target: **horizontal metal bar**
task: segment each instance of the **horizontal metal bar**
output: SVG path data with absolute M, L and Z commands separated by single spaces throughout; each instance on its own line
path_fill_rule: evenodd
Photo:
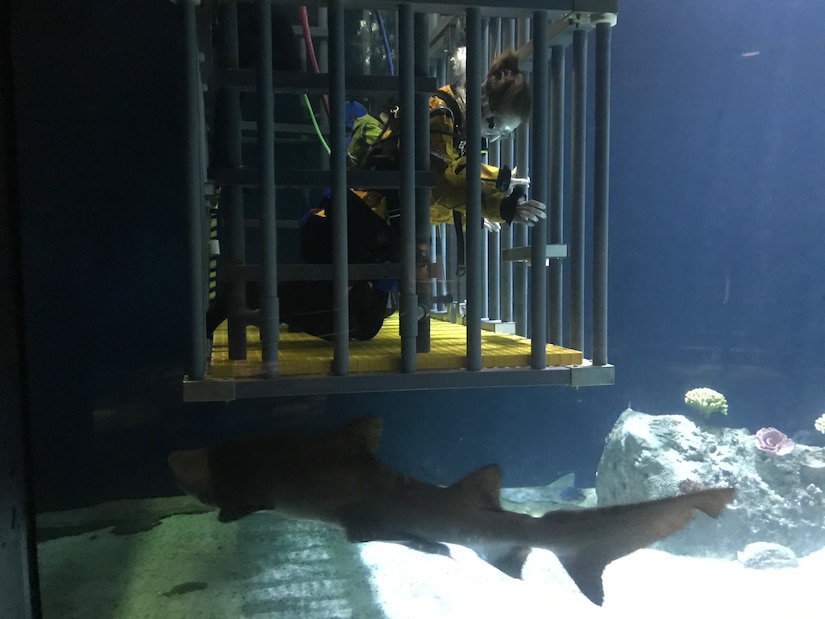
M 527 262 L 531 260 L 531 246 L 521 246 L 502 250 L 502 261 Z M 545 258 L 550 259 L 556 259 L 567 258 L 568 254 L 568 249 L 566 244 L 546 244 Z
M 576 366 L 571 368 L 571 386 L 578 387 L 608 385 L 615 384 L 615 369 L 613 365 L 608 364 L 601 366 Z
M 573 44 L 573 33 L 578 30 L 585 30 L 590 31 L 593 27 L 589 23 L 579 24 L 572 20 L 570 16 L 565 15 L 552 21 L 549 25 L 547 33 L 549 44 L 554 45 L 568 46 Z M 532 59 L 533 51 L 533 41 L 530 40 L 516 50 L 517 54 L 522 61 Z
M 618 0 L 517 0 L 511 4 L 504 3 L 499 0 L 474 0 L 472 6 L 480 9 L 481 16 L 524 17 L 536 10 L 548 10 L 553 17 L 555 13 L 577 12 L 614 13 L 618 12 Z M 410 3 L 416 12 L 422 12 L 440 14 L 464 14 L 468 5 L 467 0 L 411 0 Z M 391 11 L 397 10 L 398 2 L 386 0 L 344 0 L 345 9 L 377 9 Z M 274 5 L 292 6 L 300 3 L 293 0 L 273 0 Z
M 472 372 L 464 370 L 437 371 L 421 370 L 415 373 L 353 373 L 346 376 L 333 376 L 329 375 L 289 377 L 284 376 L 273 379 L 210 379 L 198 381 L 185 380 L 183 384 L 184 402 L 224 401 L 281 396 L 344 393 L 379 392 L 402 390 L 433 390 L 493 387 L 567 386 L 576 385 L 609 385 L 615 382 L 614 366 L 554 366 L 536 370 L 521 368 L 490 368 Z
M 329 90 L 329 74 L 323 74 L 274 71 L 274 92 L 289 93 L 326 94 Z M 400 83 L 398 76 L 347 75 L 346 93 L 398 93 Z M 252 91 L 256 90 L 255 71 L 248 69 L 215 69 L 214 73 L 216 86 L 221 87 L 233 88 L 244 91 Z M 415 92 L 426 93 L 435 91 L 438 86 L 435 79 L 430 77 L 420 77 L 415 79 Z
M 333 279 L 331 265 L 323 264 L 278 264 L 278 281 L 329 281 Z M 400 265 L 396 263 L 378 263 L 376 264 L 350 264 L 348 268 L 349 280 L 361 280 L 400 279 Z M 228 265 L 224 268 L 223 277 L 228 281 L 261 281 L 262 274 L 260 265 Z
M 303 170 L 275 169 L 275 184 L 279 187 L 326 187 L 331 184 L 330 170 Z M 358 170 L 349 170 L 347 174 L 347 183 L 348 187 L 393 188 L 397 189 L 400 185 L 400 172 L 393 170 L 386 171 Z M 256 186 L 258 182 L 258 170 L 254 167 L 243 167 L 234 169 L 224 168 L 217 168 L 210 171 L 210 178 L 218 184 L 225 185 Z M 435 175 L 431 172 L 416 172 L 415 181 L 417 187 L 435 187 Z
M 481 329 L 488 332 L 510 334 L 516 335 L 515 322 L 498 320 L 483 319 L 481 321 Z M 431 315 L 434 319 L 455 324 L 466 325 L 466 321 L 464 316 L 458 316 L 452 315 L 448 312 L 432 312 Z
M 310 134 L 315 134 L 316 132 L 313 126 L 308 123 L 279 123 L 275 122 L 274 127 L 275 133 Z M 259 124 L 255 121 L 241 121 L 240 128 L 242 132 L 257 134 Z

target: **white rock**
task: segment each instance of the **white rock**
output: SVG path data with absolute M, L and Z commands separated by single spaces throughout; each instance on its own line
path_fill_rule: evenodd
M 742 550 L 737 553 L 737 558 L 745 567 L 755 569 L 763 569 L 793 567 L 797 567 L 799 563 L 795 553 L 789 548 L 776 543 L 766 542 L 754 542 L 745 546 Z
M 680 415 L 649 415 L 629 409 L 623 412 L 610 432 L 597 470 L 596 489 L 599 505 L 629 503 L 675 495 L 692 489 L 733 486 L 738 490 L 734 500 L 717 521 L 699 513 L 688 526 L 659 543 L 657 547 L 676 553 L 734 557 L 737 551 L 752 542 L 768 540 L 789 547 L 800 557 L 825 546 L 825 503 L 821 486 L 811 480 L 816 478 L 810 471 L 812 464 L 825 460 L 825 449 L 798 444 L 791 454 L 778 456 L 758 450 L 753 434 L 744 429 L 721 428 Z

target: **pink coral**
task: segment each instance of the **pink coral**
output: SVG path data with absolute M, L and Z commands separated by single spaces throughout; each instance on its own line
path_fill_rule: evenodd
M 785 434 L 773 427 L 766 427 L 759 429 L 756 433 L 756 438 L 757 448 L 761 450 L 775 455 L 780 456 L 790 453 L 794 447 L 794 442 Z

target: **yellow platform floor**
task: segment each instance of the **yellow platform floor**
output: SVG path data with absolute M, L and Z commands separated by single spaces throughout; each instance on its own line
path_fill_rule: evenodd
M 279 345 L 279 375 L 285 376 L 330 374 L 334 348 L 330 342 L 302 333 L 291 333 L 282 324 Z M 401 370 L 398 314 L 394 314 L 386 319 L 380 333 L 370 341 L 350 341 L 349 372 L 397 372 Z M 464 368 L 466 356 L 466 330 L 464 326 L 438 320 L 431 320 L 431 352 L 417 354 L 417 370 L 451 370 Z M 258 329 L 250 326 L 247 331 L 248 360 L 229 361 L 227 331 L 225 322 L 214 333 L 213 347 L 209 374 L 213 378 L 252 378 L 261 375 L 261 350 Z M 484 368 L 503 367 L 530 367 L 531 340 L 515 335 L 482 331 L 482 364 Z M 546 349 L 546 366 L 580 365 L 583 360 L 580 351 L 547 344 Z

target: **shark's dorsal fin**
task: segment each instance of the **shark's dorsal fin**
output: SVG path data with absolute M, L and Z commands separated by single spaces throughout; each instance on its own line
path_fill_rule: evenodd
M 331 449 L 339 453 L 363 453 L 374 456 L 378 449 L 382 432 L 382 419 L 374 416 L 364 416 L 356 419 L 329 435 L 332 442 Z
M 491 464 L 478 468 L 448 488 L 453 496 L 470 506 L 487 509 L 501 510 L 500 494 L 501 480 L 501 471 L 499 465 Z

